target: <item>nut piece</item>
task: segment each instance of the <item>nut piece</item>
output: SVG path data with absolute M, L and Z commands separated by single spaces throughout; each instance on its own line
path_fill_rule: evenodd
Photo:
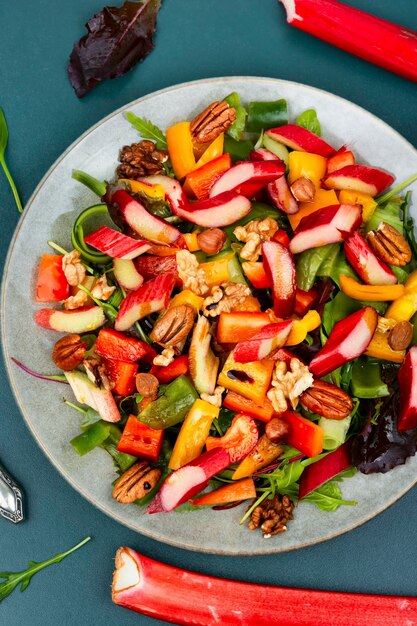
M 57 367 L 65 371 L 70 371 L 76 368 L 83 362 L 87 348 L 87 343 L 83 342 L 79 334 L 70 334 L 58 340 L 53 348 L 52 359 Z
M 283 419 L 277 417 L 273 417 L 266 425 L 265 429 L 265 433 L 268 438 L 272 443 L 277 444 L 285 441 L 289 434 L 289 426 L 287 422 Z
M 377 331 L 382 333 L 386 333 L 392 330 L 397 323 L 397 321 L 393 319 L 389 318 L 386 318 L 382 316 L 379 316 L 378 319 Z
M 300 396 L 300 402 L 309 410 L 317 414 L 330 419 L 340 420 L 348 416 L 353 408 L 353 402 L 349 395 L 337 386 L 321 380 L 315 380 L 312 385 Z
M 135 378 L 136 386 L 138 393 L 147 398 L 156 399 L 158 391 L 159 386 L 159 382 L 157 378 L 152 374 L 148 373 L 138 373 Z
M 300 177 L 294 181 L 290 187 L 291 192 L 295 199 L 300 202 L 311 202 L 314 200 L 316 191 L 314 183 L 310 179 L 306 177 Z
M 207 254 L 211 255 L 215 254 L 220 251 L 224 244 L 227 238 L 226 234 L 222 230 L 218 228 L 210 228 L 198 234 L 197 237 L 198 244 L 201 250 Z
M 408 321 L 403 320 L 397 323 L 391 331 L 388 337 L 388 343 L 392 350 L 401 351 L 407 349 L 411 342 L 413 337 L 413 332 L 414 326 Z
M 114 386 L 114 384 L 109 378 L 104 364 L 100 362 L 100 360 L 93 356 L 91 356 L 84 359 L 82 363 L 86 371 L 87 376 L 93 383 L 99 387 L 103 387 L 106 391 L 111 391 Z
M 121 178 L 137 179 L 144 176 L 153 175 L 164 171 L 163 165 L 168 159 L 168 152 L 165 150 L 157 150 L 154 142 L 147 140 L 142 141 L 122 148 L 119 155 L 119 159 L 121 163 L 117 168 L 117 175 Z
M 211 395 L 205 392 L 201 393 L 201 399 L 211 404 L 216 407 L 220 408 L 222 404 L 222 395 L 225 390 L 225 388 L 220 386 L 216 386 L 216 387 L 213 394 Z
M 292 358 L 290 362 L 290 370 L 287 371 L 287 364 L 283 361 L 277 361 L 273 374 L 271 383 L 272 387 L 268 392 L 267 396 L 272 402 L 274 409 L 277 413 L 284 413 L 287 409 L 287 399 L 289 400 L 293 409 L 295 409 L 302 393 L 312 385 L 314 379 L 307 366 L 302 363 L 296 358 Z
M 265 539 L 287 530 L 287 522 L 293 518 L 293 514 L 294 504 L 291 500 L 288 495 L 276 494 L 271 500 L 268 498 L 255 508 L 250 517 L 248 524 L 249 530 L 254 530 L 260 527 Z
M 143 497 L 155 487 L 161 476 L 161 470 L 157 468 L 151 468 L 146 461 L 142 461 L 129 468 L 117 481 L 114 486 L 113 493 L 113 497 L 119 502 L 125 504 L 129 504 Z
M 406 239 L 394 227 L 387 223 L 381 222 L 376 230 L 370 231 L 367 235 L 367 241 L 369 245 L 380 260 L 392 265 L 399 266 L 403 266 L 411 261 L 412 255 L 411 249 Z
M 80 257 L 80 253 L 74 249 L 73 251 L 63 256 L 62 261 L 62 268 L 68 283 L 72 286 L 77 286 L 84 281 L 86 275 L 86 271 L 84 266 L 81 262 Z
M 240 253 L 241 258 L 251 261 L 257 261 L 260 254 L 262 243 L 270 240 L 279 228 L 278 223 L 272 218 L 269 217 L 262 220 L 257 219 L 253 220 L 244 226 L 239 226 L 234 229 L 234 234 L 238 241 L 245 242 L 246 244 L 242 249 Z
M 91 291 L 91 292 L 94 297 L 103 301 L 107 301 L 115 291 L 116 287 L 108 285 L 107 280 L 106 274 L 103 274 L 98 280 L 95 284 Z
M 163 350 L 161 354 L 157 355 L 153 360 L 153 365 L 164 367 L 165 367 L 171 364 L 174 359 L 175 352 L 173 347 L 168 347 Z
M 207 317 L 214 317 L 218 316 L 223 312 L 229 312 L 242 303 L 251 292 L 248 286 L 242 284 L 230 282 L 227 282 L 220 285 L 212 287 L 210 296 L 206 297 L 203 303 L 203 314 Z
M 183 289 L 190 289 L 195 294 L 199 296 L 204 296 L 209 292 L 209 288 L 206 282 L 204 270 L 199 267 L 199 264 L 195 256 L 187 250 L 181 250 L 176 253 L 176 259 L 179 279 L 183 282 Z
M 165 347 L 173 346 L 186 339 L 194 324 L 195 311 L 191 306 L 185 305 L 179 305 L 168 309 L 160 319 L 156 322 L 150 335 L 151 340 Z
M 190 130 L 193 137 L 197 143 L 206 143 L 213 140 L 222 133 L 226 131 L 236 119 L 236 113 L 234 108 L 229 107 L 228 103 L 224 101 L 223 102 L 215 101 L 209 105 L 191 121 Z

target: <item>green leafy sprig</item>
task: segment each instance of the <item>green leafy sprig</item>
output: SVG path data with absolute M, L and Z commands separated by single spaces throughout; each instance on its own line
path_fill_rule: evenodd
M 6 598 L 9 595 L 20 585 L 20 591 L 23 592 L 28 586 L 33 576 L 40 571 L 50 565 L 61 562 L 66 557 L 86 544 L 92 537 L 87 537 L 75 546 L 64 552 L 58 554 L 42 562 L 29 561 L 29 565 L 26 570 L 19 572 L 0 572 L 0 578 L 4 579 L 0 584 L 0 602 Z
M 141 118 L 130 112 L 127 112 L 125 115 L 126 119 L 137 129 L 143 139 L 148 139 L 156 142 L 157 149 L 167 149 L 167 143 L 166 138 L 164 134 L 159 127 L 152 123 L 151 121 Z
M 3 110 L 0 106 L 0 164 L 5 174 L 10 186 L 19 212 L 22 214 L 23 208 L 16 186 L 6 163 L 5 157 L 5 153 L 8 142 L 8 128 L 6 120 L 4 114 Z

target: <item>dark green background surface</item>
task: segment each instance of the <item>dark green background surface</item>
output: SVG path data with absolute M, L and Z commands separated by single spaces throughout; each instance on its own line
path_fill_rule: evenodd
M 25 0 L 12 2 L 0 2 L 0 103 L 6 114 L 10 129 L 9 162 L 25 203 L 42 176 L 63 150 L 90 126 L 115 109 L 143 95 L 172 84 L 200 78 L 227 75 L 252 75 L 276 77 L 313 85 L 345 97 L 377 114 L 417 146 L 416 86 L 285 25 L 283 8 L 274 0 L 165 0 L 159 16 L 155 51 L 141 64 L 123 78 L 102 85 L 80 102 L 76 98 L 66 78 L 66 63 L 74 41 L 84 34 L 83 23 L 102 6 L 102 0 Z M 28 559 L 41 560 L 78 542 L 90 533 L 94 539 L 88 545 L 62 563 L 40 573 L 22 595 L 16 592 L 0 606 L 0 624 L 12 626 L 48 626 L 149 625 L 161 622 L 125 611 L 111 604 L 110 588 L 115 550 L 121 545 L 129 545 L 148 556 L 203 573 L 262 583 L 362 592 L 411 595 L 416 594 L 417 529 L 416 489 L 411 491 L 387 511 L 353 532 L 322 545 L 285 555 L 241 558 L 200 555 L 159 544 L 126 529 L 99 512 L 68 485 L 39 450 L 20 415 L 2 367 L 0 371 L 0 459 L 24 486 L 27 496 L 28 521 L 16 527 L 0 518 L 0 570 L 23 569 Z M 411 0 L 352 0 L 348 3 L 417 30 L 417 14 Z M 0 175 L 0 270 L 18 217 L 10 192 Z

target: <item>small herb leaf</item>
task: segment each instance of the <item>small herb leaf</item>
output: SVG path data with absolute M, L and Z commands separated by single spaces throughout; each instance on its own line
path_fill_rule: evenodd
M 125 115 L 126 119 L 137 129 L 143 139 L 149 139 L 156 142 L 157 149 L 167 149 L 167 143 L 166 138 L 163 132 L 154 124 L 150 121 L 139 117 L 128 111 Z
M 18 210 L 20 213 L 24 210 L 15 184 L 12 177 L 5 160 L 5 151 L 7 146 L 8 140 L 8 128 L 5 116 L 2 108 L 0 106 L 0 164 L 5 174 L 11 188 Z

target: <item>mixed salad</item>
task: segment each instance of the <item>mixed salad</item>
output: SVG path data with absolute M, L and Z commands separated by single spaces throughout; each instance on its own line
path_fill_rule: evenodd
M 297 501 L 310 502 L 327 512 L 356 502 L 344 500 L 339 483 L 356 472 L 386 472 L 415 454 L 417 438 L 417 346 L 416 320 L 417 304 L 416 243 L 408 210 L 411 194 L 399 195 L 417 176 L 390 190 L 395 177 L 379 168 L 358 163 L 349 146 L 330 146 L 322 137 L 317 113 L 310 108 L 290 124 L 286 101 L 241 103 L 236 92 L 209 105 L 192 120 L 176 123 L 163 133 L 157 126 L 130 113 L 125 116 L 142 135 L 136 144 L 122 147 L 114 180 L 104 183 L 79 170 L 72 175 L 96 193 L 100 200 L 77 215 L 71 235 L 72 249 L 63 249 L 58 242 L 48 242 L 55 254 L 43 254 L 38 271 L 36 301 L 61 305 L 36 311 L 36 324 L 64 334 L 54 345 L 52 359 L 63 374 L 40 377 L 69 383 L 77 402 L 67 398 L 66 403 L 81 413 L 81 433 L 69 443 L 81 457 L 99 446 L 113 457 L 119 474 L 112 493 L 121 504 L 146 505 L 149 513 L 209 507 L 220 509 L 247 502 L 241 521 L 269 537 L 285 531 Z

